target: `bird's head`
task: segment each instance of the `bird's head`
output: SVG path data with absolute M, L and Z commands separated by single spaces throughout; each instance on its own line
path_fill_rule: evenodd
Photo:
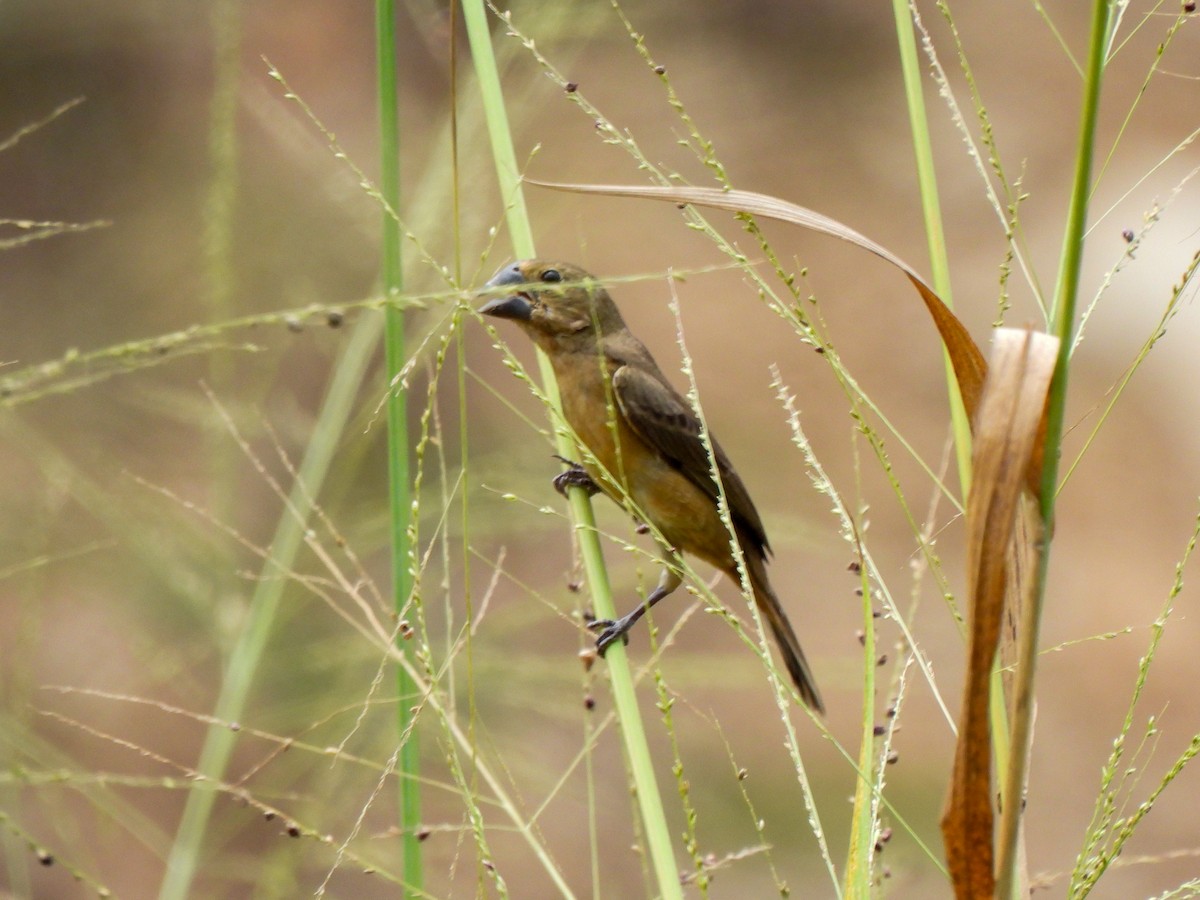
M 486 284 L 487 289 L 507 292 L 487 302 L 479 311 L 486 315 L 513 320 L 524 328 L 537 343 L 549 352 L 577 342 L 582 344 L 606 334 L 611 334 L 625 327 L 619 312 L 604 287 L 585 271 L 573 264 L 533 260 L 524 260 L 505 266 Z

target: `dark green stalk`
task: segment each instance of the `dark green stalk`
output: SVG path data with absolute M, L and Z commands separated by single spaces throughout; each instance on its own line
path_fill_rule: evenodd
M 1096 132 L 1110 11 L 1109 0 L 1094 0 L 1075 173 L 1060 262 L 1058 286 L 1055 294 L 1053 332 L 1060 340 L 1059 355 L 1049 394 L 1044 462 L 1040 489 L 1039 510 L 1044 529 L 1040 540 L 1036 587 L 1031 600 L 1022 611 L 1015 687 L 1011 761 L 1004 777 L 1001 827 L 998 858 L 997 898 L 1016 897 L 1016 844 L 1032 727 L 1032 698 L 1040 624 L 1044 606 L 1055 509 L 1070 357 L 1074 338 L 1076 306 L 1084 248 Z
M 382 217 L 382 277 L 384 296 L 389 300 L 397 299 L 403 287 L 400 226 L 395 216 L 400 204 L 399 167 L 400 148 L 398 114 L 395 13 L 393 0 L 376 0 L 377 68 L 381 158 L 380 193 L 387 206 Z M 390 387 L 387 406 L 388 438 L 388 465 L 392 556 L 392 587 L 396 612 L 402 621 L 408 613 L 411 576 L 409 569 L 409 518 L 411 510 L 409 483 L 409 450 L 406 394 Z M 421 817 L 419 782 L 419 744 L 412 720 L 417 694 L 412 678 L 404 667 L 397 667 L 398 714 L 397 732 L 403 742 L 398 761 L 400 780 L 400 819 L 405 889 L 418 893 L 423 885 L 422 857 L 419 836 Z M 405 363 L 404 318 L 402 310 L 390 303 L 384 307 L 386 368 L 389 387 Z

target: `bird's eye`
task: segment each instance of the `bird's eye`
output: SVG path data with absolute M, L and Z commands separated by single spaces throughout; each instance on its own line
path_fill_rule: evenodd
M 550 268 L 544 271 L 541 275 L 541 281 L 548 283 L 557 283 L 562 281 L 562 275 L 558 270 Z

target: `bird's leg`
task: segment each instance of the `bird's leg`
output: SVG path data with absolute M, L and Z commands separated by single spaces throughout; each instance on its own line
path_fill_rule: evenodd
M 619 639 L 628 642 L 627 632 L 647 611 L 675 590 L 683 581 L 672 559 L 668 559 L 658 584 L 642 603 L 624 616 L 616 620 L 598 619 L 588 623 L 587 628 L 600 631 L 595 644 L 598 652 L 602 657 L 610 645 Z
M 600 488 L 584 468 L 580 464 L 556 454 L 554 456 L 568 466 L 566 470 L 554 477 L 552 483 L 557 492 L 566 497 L 569 487 L 578 487 L 584 489 L 590 497 L 599 492 Z

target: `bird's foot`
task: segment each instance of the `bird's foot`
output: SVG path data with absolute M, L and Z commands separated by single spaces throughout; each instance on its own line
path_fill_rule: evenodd
M 607 650 L 619 638 L 624 644 L 628 644 L 628 630 L 633 623 L 622 619 L 615 620 L 607 619 L 589 619 L 585 626 L 590 630 L 599 632 L 596 641 L 596 649 L 600 656 L 604 656 Z
M 580 464 L 560 456 L 554 455 L 560 460 L 567 465 L 567 469 L 554 477 L 552 483 L 557 492 L 566 497 L 569 487 L 579 487 L 586 491 L 590 497 L 600 491 L 599 487 L 589 474 Z

